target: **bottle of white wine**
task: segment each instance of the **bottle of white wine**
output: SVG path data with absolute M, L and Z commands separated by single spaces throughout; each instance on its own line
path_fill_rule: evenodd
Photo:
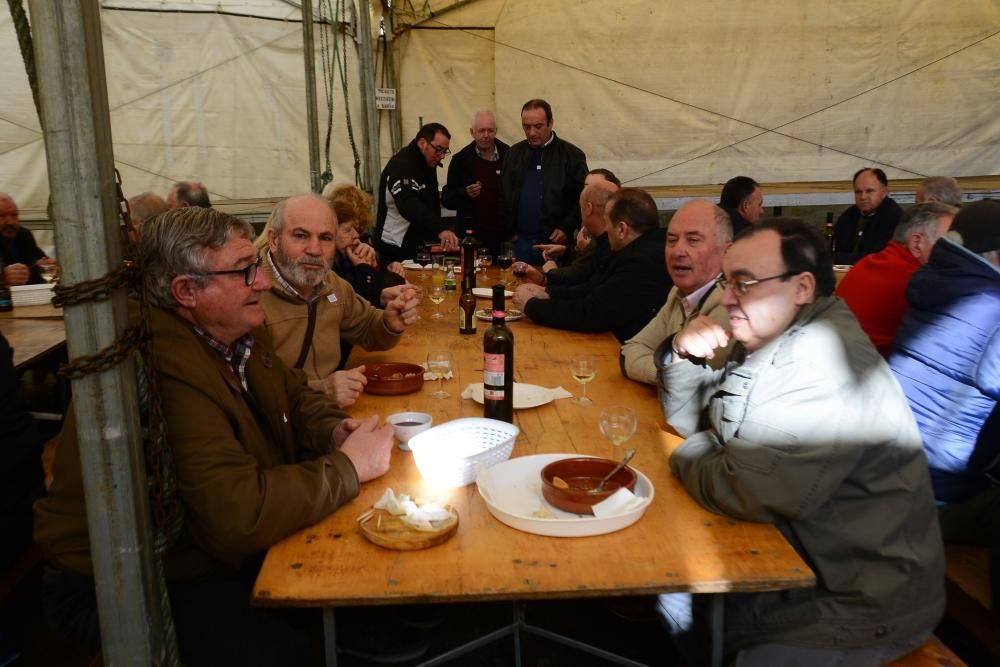
M 513 423 L 513 380 L 514 358 L 514 336 L 505 323 L 505 286 L 497 284 L 493 288 L 493 317 L 491 326 L 484 335 L 484 417 Z

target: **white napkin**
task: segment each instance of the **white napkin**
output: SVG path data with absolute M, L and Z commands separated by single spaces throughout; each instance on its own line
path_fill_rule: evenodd
M 465 399 L 474 399 L 477 397 L 482 401 L 483 395 L 483 383 L 472 383 L 463 390 L 461 397 Z M 562 387 L 560 386 L 553 388 L 542 388 L 547 392 L 550 399 L 559 399 L 572 397 L 573 395 Z M 514 383 L 516 392 L 516 387 L 518 383 Z
M 645 502 L 645 499 L 636 496 L 626 488 L 622 487 L 613 494 L 604 500 L 592 506 L 592 510 L 595 517 L 601 518 L 623 514 L 638 508 Z
M 401 520 L 416 529 L 422 531 L 431 531 L 435 529 L 431 522 L 448 520 L 453 514 L 436 503 L 427 503 L 419 507 L 407 494 L 401 494 L 397 497 L 391 488 L 387 488 L 383 496 L 373 505 L 377 509 L 383 509 L 395 516 L 399 516 Z

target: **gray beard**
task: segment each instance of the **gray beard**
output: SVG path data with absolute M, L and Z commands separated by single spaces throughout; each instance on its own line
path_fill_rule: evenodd
M 272 252 L 272 258 L 283 277 L 300 291 L 308 291 L 314 289 L 323 282 L 326 273 L 330 271 L 332 264 L 323 260 L 317 260 L 303 256 L 296 260 L 291 260 L 281 252 L 280 243 L 276 252 Z M 308 275 L 304 269 L 305 265 L 323 267 L 323 272 L 314 277 Z

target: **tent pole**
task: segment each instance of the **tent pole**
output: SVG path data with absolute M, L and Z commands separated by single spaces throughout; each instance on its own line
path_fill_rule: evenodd
M 310 185 L 313 192 L 320 193 L 323 186 L 321 181 L 316 82 L 312 0 L 303 0 L 301 8 L 302 18 L 307 120 L 307 128 L 309 156 Z
M 378 191 L 381 164 L 379 148 L 380 142 L 375 104 L 375 92 L 374 49 L 372 36 L 369 0 L 358 0 L 358 32 L 361 72 L 361 86 L 364 109 L 364 129 L 368 147 L 366 167 L 368 184 L 366 188 L 372 192 L 376 211 L 381 195 Z
M 124 362 L 73 380 L 74 404 L 105 665 L 160 665 L 166 656 L 153 556 L 153 542 L 143 457 L 134 364 L 128 356 Z M 30 0 L 32 22 L 56 244 L 64 278 L 70 284 L 99 277 L 122 264 L 122 256 L 99 3 L 95 1 L 60 2 Z M 127 321 L 126 289 L 117 287 L 108 300 L 83 302 L 66 308 L 65 319 L 70 360 L 108 348 L 124 329 Z

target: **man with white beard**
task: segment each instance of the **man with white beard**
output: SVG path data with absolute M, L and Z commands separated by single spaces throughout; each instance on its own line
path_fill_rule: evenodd
M 384 350 L 394 347 L 403 331 L 418 319 L 419 290 L 409 284 L 387 289 L 396 291 L 381 310 L 357 295 L 350 285 L 331 270 L 335 247 L 337 220 L 329 203 L 318 195 L 306 194 L 291 197 L 279 203 L 272 215 L 268 232 L 268 248 L 261 266 L 274 285 L 259 298 L 266 316 L 266 326 L 273 339 L 276 352 L 285 364 L 303 370 L 308 377 L 310 386 L 325 391 L 340 408 L 353 405 L 366 384 L 363 366 L 337 372 L 341 359 L 340 338 L 369 350 Z

